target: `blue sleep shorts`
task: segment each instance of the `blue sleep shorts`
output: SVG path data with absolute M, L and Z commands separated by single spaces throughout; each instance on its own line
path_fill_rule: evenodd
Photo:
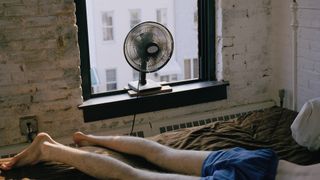
M 278 163 L 278 158 L 274 151 L 270 149 L 248 150 L 241 148 L 235 148 L 227 150 L 214 151 L 208 155 L 203 164 L 201 175 L 201 180 L 274 180 L 276 175 Z

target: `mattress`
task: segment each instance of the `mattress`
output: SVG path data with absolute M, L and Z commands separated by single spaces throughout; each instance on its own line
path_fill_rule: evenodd
M 311 152 L 306 148 L 299 146 L 293 139 L 291 135 L 290 126 L 297 114 L 297 112 L 278 107 L 273 107 L 263 110 L 253 112 L 235 119 L 224 121 L 218 121 L 205 125 L 196 127 L 181 129 L 176 131 L 168 132 L 151 137 L 149 139 L 174 148 L 180 149 L 207 150 L 211 151 L 231 148 L 236 147 L 240 147 L 248 149 L 271 148 L 276 152 L 279 158 L 301 165 L 307 165 L 320 163 L 320 151 Z M 0 173 L 0 178 L 11 179 L 21 179 L 23 178 L 36 179 L 95 179 L 65 164 L 53 162 L 46 162 L 31 166 L 27 166 Z M 82 147 L 83 150 L 102 154 L 114 157 L 135 167 L 152 171 L 165 171 L 149 163 L 142 158 L 116 152 L 109 149 L 98 147 Z M 0 161 L 6 161 L 9 159 L 3 159 Z

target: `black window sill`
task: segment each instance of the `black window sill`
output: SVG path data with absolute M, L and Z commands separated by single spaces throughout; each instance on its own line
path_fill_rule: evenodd
M 101 120 L 111 118 L 148 112 L 184 106 L 208 102 L 213 101 L 222 100 L 227 98 L 227 89 L 226 87 L 230 84 L 227 82 L 206 81 L 202 82 L 196 82 L 187 84 L 179 85 L 171 85 L 172 89 L 172 92 L 156 94 L 146 96 L 136 97 L 131 97 L 126 93 L 109 96 L 93 98 L 83 102 L 84 103 L 78 107 L 83 110 L 84 118 L 84 122 L 89 122 Z

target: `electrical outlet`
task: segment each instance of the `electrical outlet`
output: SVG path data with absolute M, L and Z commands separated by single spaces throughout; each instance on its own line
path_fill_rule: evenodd
M 25 116 L 20 118 L 20 131 L 22 135 L 28 135 L 28 133 L 34 133 L 38 132 L 38 123 L 36 117 L 37 116 Z

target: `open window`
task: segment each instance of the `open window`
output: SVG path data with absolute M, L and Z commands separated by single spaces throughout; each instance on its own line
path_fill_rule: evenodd
M 77 14 L 78 35 L 81 60 L 81 66 L 82 86 L 84 102 L 80 107 L 84 110 L 85 121 L 91 121 L 132 114 L 158 110 L 218 100 L 226 98 L 226 86 L 229 84 L 225 82 L 217 82 L 215 75 L 215 0 L 209 0 L 123 0 L 119 2 L 111 0 L 75 0 L 77 7 L 76 16 Z M 123 54 L 123 43 L 126 36 L 130 29 L 139 23 L 146 21 L 156 21 L 166 26 L 172 34 L 174 38 L 174 53 L 168 64 L 162 70 L 146 75 L 150 79 L 168 84 L 173 88 L 173 92 L 167 93 L 135 98 L 129 97 L 124 89 L 130 81 L 136 80 L 139 74 L 130 67 L 127 63 Z M 136 108 L 138 103 L 142 108 Z M 89 72 L 93 70 L 95 73 Z

